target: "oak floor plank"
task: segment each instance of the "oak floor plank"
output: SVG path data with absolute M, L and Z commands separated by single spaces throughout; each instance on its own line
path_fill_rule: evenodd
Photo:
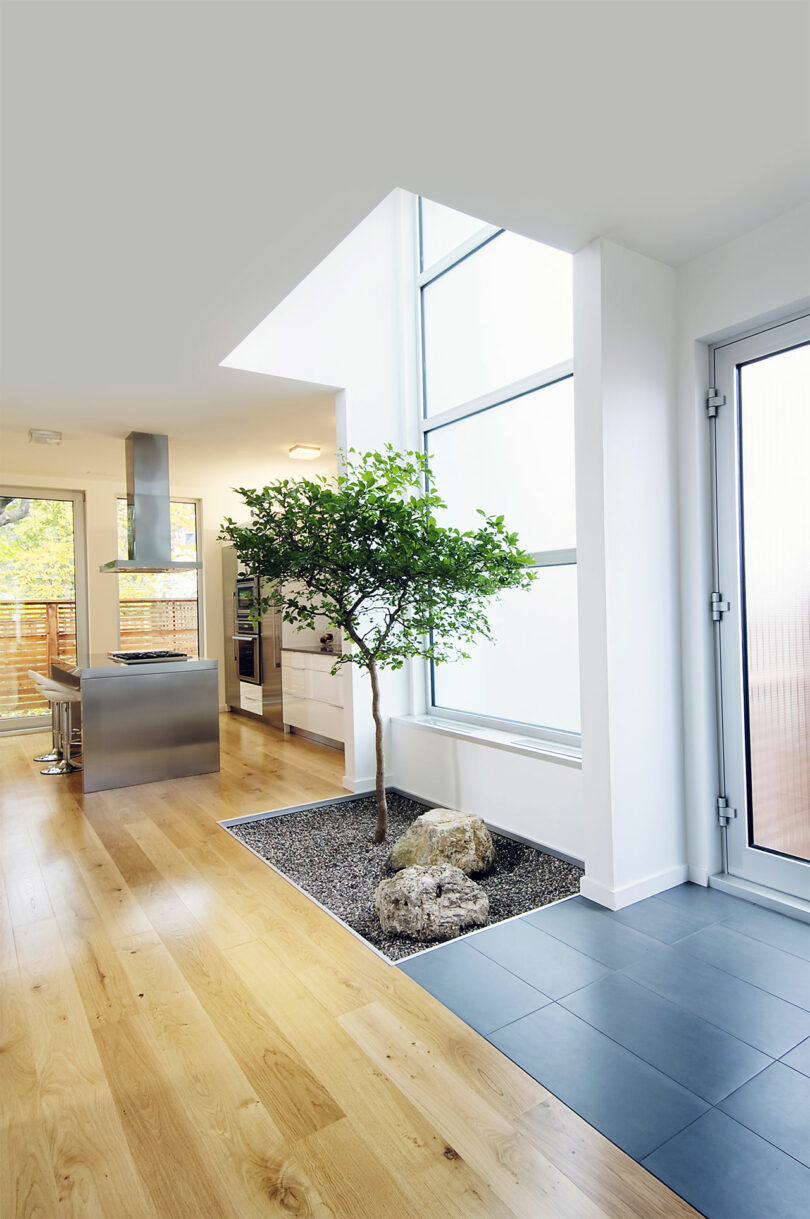
M 691 1207 L 650 1174 L 639 1170 L 639 1165 L 617 1147 L 606 1140 L 594 1141 L 592 1128 L 578 1115 L 551 1097 L 540 1102 L 518 1119 L 518 1126 L 547 1158 L 566 1173 L 588 1196 L 609 1214 L 621 1219 L 684 1219 L 695 1214 Z
M 48 734 L 0 739 L 0 1208 L 3 1219 L 186 1219 L 345 1219 L 429 1216 L 436 1219 L 569 1219 L 650 1219 L 691 1214 L 688 1208 L 401 972 L 392 967 L 218 825 L 221 820 L 342 794 L 343 756 L 332 750 L 237 716 L 221 716 L 223 770 L 217 774 L 84 796 L 79 775 L 46 779 L 31 758 L 47 746 Z
M 60 1214 L 60 1204 L 45 1142 L 44 1129 L 39 1121 L 32 1120 L 0 1126 L 0 1165 L 4 1166 L 4 1171 L 0 1172 L 0 1215 L 14 1219 L 52 1219 Z
M 55 920 L 44 920 L 16 929 L 21 988 L 26 997 L 26 1012 L 33 1058 L 38 1078 L 39 1118 L 57 1190 L 59 1214 L 95 1216 L 120 1215 L 122 1219 L 134 1219 L 151 1213 L 113 1105 L 107 1074 L 102 1066 Z
M 218 948 L 228 948 L 255 939 L 255 932 L 244 922 L 216 888 L 209 884 L 202 870 L 196 868 L 186 855 L 169 840 L 158 826 L 148 819 L 129 823 L 127 828 L 130 834 L 195 917 L 206 921 L 208 934 Z
M 81 845 L 69 846 L 70 854 L 91 894 L 93 902 L 99 915 L 103 920 L 107 934 L 114 943 L 152 930 L 150 921 L 132 892 L 91 824 L 87 822 Z
M 26 1125 L 35 1122 L 39 1109 L 39 1087 L 26 1011 L 26 1002 L 17 968 L 0 974 L 0 1126 L 15 1124 Z
M 302 1057 L 284 1037 L 267 1012 L 262 1009 L 234 969 L 206 935 L 184 905 L 167 886 L 141 881 L 140 897 L 151 921 L 184 977 L 219 1032 L 227 1041 L 235 1058 L 270 1114 L 291 1139 L 300 1138 L 343 1116 L 342 1112 L 308 1069 Z
M 404 1196 L 381 1161 L 373 1154 L 347 1117 L 301 1140 L 296 1147 L 296 1157 L 302 1164 L 309 1178 L 315 1182 L 337 1219 L 377 1219 L 384 1215 L 395 1214 L 398 1219 L 423 1219 L 425 1212 L 416 1198 Z
M 164 1069 L 141 1017 L 132 1017 L 98 1027 L 93 1033 L 127 1139 L 143 1176 L 157 1215 L 183 1219 L 198 1219 L 202 1215 L 220 1215 L 225 1219 L 238 1219 L 238 1212 L 209 1168 L 208 1157 L 201 1154 L 183 1105 Z
M 162 1069 L 169 1075 L 194 1136 L 195 1145 L 207 1148 L 207 1167 L 244 1219 L 259 1219 L 268 1213 L 268 1204 L 279 1184 L 279 1175 L 288 1152 L 288 1143 L 239 1069 L 229 1050 L 190 991 L 171 993 L 171 987 L 164 991 L 164 1002 L 146 992 L 142 1020 L 148 1024 Z M 161 947 L 143 954 L 148 957 L 166 951 Z
M 454 1219 L 470 1219 L 512 1214 L 497 1201 L 481 1176 L 455 1155 L 430 1121 L 391 1082 L 331 1016 L 327 1007 L 275 956 L 265 942 L 258 941 L 229 950 L 228 957 L 261 1000 L 271 1006 L 273 991 L 283 991 L 284 1002 L 273 1009 L 282 1029 L 292 1037 L 296 1031 L 309 1044 L 309 1062 L 354 1124 L 365 1132 L 369 1145 L 400 1183 L 410 1199 L 421 1207 L 421 1214 L 440 1213 Z
M 340 1017 L 339 1022 L 375 1062 L 424 1112 L 432 1111 L 453 1151 L 472 1164 L 487 1162 L 490 1185 L 517 1216 L 534 1219 L 604 1219 L 606 1212 L 586 1195 L 535 1148 L 517 1136 L 513 1125 L 424 1045 L 379 1002 Z
M 97 916 L 91 918 L 64 918 L 60 920 L 60 928 L 65 949 L 84 1008 L 87 1020 L 92 1028 L 99 1023 L 106 1023 L 137 1014 L 137 1005 L 134 994 L 114 947 L 107 934 L 101 919 Z
M 18 965 L 10 911 L 4 885 L 0 885 L 0 975 L 9 970 L 15 969 Z
M 6 897 L 13 928 L 53 917 L 53 911 L 31 837 L 25 825 L 13 829 L 3 828 L 3 849 L 0 853 L 0 865 L 4 877 Z
M 423 992 L 421 987 L 406 975 L 402 975 L 404 983 L 385 999 L 386 1006 L 438 1059 L 451 1063 L 456 1071 L 503 1116 L 515 1119 L 550 1095 L 540 1084 L 510 1062 L 505 1067 L 502 1053 L 478 1035 L 452 1012 Z

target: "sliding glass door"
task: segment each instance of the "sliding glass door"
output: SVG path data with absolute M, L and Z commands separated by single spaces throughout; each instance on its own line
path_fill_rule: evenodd
M 29 669 L 48 674 L 52 662 L 58 660 L 74 665 L 86 656 L 87 622 L 85 601 L 84 532 L 84 508 L 82 494 L 0 486 L 0 732 L 38 726 L 49 718 L 49 708 L 28 676 Z
M 728 871 L 737 876 L 810 900 L 810 319 L 805 318 L 714 349 L 715 385 L 721 400 L 716 420 L 718 607 L 725 798 L 736 813 L 728 827 Z

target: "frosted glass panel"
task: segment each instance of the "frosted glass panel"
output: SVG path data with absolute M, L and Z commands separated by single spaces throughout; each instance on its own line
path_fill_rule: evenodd
M 470 401 L 573 357 L 571 255 L 505 231 L 430 284 L 423 290 L 425 383 L 426 412 L 429 416 Z
M 421 204 L 422 234 L 422 268 L 427 269 L 485 227 L 485 222 L 464 213 L 423 198 Z
M 803 346 L 740 368 L 744 577 L 745 581 L 749 771 L 751 812 L 750 843 L 810 861 L 810 512 L 807 483 L 810 464 L 810 347 Z
M 505 593 L 500 603 L 492 602 L 489 618 L 496 641 L 475 647 L 469 660 L 434 667 L 434 700 L 436 706 L 575 733 L 580 732 L 576 566 L 542 568 L 529 591 L 512 590 Z
M 510 530 L 517 531 L 523 548 L 532 551 L 575 548 L 575 498 L 573 377 L 429 432 L 430 461 L 439 492 L 450 506 L 441 520 L 464 530 L 481 524 L 476 509 L 481 508 L 491 515 L 503 514 Z

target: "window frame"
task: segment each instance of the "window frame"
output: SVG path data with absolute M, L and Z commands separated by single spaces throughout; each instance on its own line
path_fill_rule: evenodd
M 170 503 L 181 503 L 193 505 L 195 510 L 195 551 L 200 567 L 196 570 L 197 580 L 197 614 L 197 644 L 198 658 L 205 658 L 205 612 L 204 565 L 202 553 L 203 530 L 202 523 L 202 499 L 191 496 L 170 496 Z M 120 582 L 117 582 L 118 618 L 118 628 L 119 648 L 121 647 Z M 118 525 L 118 502 L 127 503 L 127 495 L 119 493 L 116 496 L 116 532 Z
M 573 358 L 556 365 L 547 367 L 529 376 L 431 416 L 427 416 L 424 291 L 429 285 L 486 246 L 507 230 L 490 225 L 482 225 L 481 229 L 429 267 L 423 267 L 422 200 L 417 196 L 416 233 L 416 320 L 419 373 L 417 378 L 418 420 L 419 435 L 423 452 L 429 458 L 429 442 L 431 433 L 478 414 L 507 405 L 511 401 L 573 377 L 574 371 Z M 496 731 L 519 731 L 523 736 L 576 751 L 581 749 L 581 732 L 573 732 L 525 722 L 453 709 L 436 702 L 435 663 L 428 659 L 425 664 L 427 714 L 436 718 Z M 543 567 L 577 565 L 577 550 L 572 549 L 531 552 L 534 570 Z

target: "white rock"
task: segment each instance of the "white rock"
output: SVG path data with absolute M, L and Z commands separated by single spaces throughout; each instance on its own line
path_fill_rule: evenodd
M 434 808 L 416 818 L 406 832 L 393 846 L 386 862 L 387 868 L 395 870 L 416 865 L 427 866 L 444 863 L 454 865 L 467 875 L 487 872 L 495 861 L 495 849 L 489 832 L 481 817 L 443 808 Z
M 430 866 L 410 866 L 391 878 L 381 881 L 375 893 L 375 907 L 383 929 L 388 934 L 400 935 L 422 941 L 446 940 L 458 936 L 462 929 L 486 925 L 489 917 L 489 906 L 487 894 L 457 868 L 446 864 Z

